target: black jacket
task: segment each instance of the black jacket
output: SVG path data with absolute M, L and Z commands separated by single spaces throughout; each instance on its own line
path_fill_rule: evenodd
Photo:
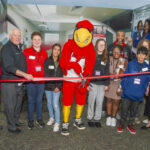
M 51 55 L 50 57 L 45 60 L 44 67 L 44 76 L 47 77 L 62 77 L 63 75 L 62 71 L 59 65 L 58 65 L 57 69 L 55 66 L 54 61 Z M 54 91 L 54 90 L 56 87 L 59 88 L 60 91 L 62 85 L 62 81 L 48 81 L 50 82 L 46 82 L 45 85 L 45 90 L 47 90 Z
M 123 56 L 127 61 L 128 59 L 128 62 L 132 60 L 133 59 L 132 52 L 131 48 L 126 44 L 127 45 L 123 46 L 122 53 L 123 51 Z M 113 43 L 109 45 L 108 48 L 108 52 L 109 56 L 112 56 L 113 47 L 116 45 Z
M 20 70 L 24 72 L 28 71 L 27 70 L 26 62 L 25 57 L 23 53 L 21 48 L 21 44 L 20 43 L 19 48 L 10 41 L 9 41 L 2 47 L 1 52 L 1 57 L 2 73 L 2 79 L 13 79 L 22 78 L 16 75 L 16 70 Z
M 95 64 L 93 71 L 93 76 L 98 76 L 109 75 L 109 62 L 108 60 L 106 64 L 105 64 L 102 59 L 102 55 L 98 55 L 96 59 Z M 93 79 L 92 78 L 91 83 L 93 83 L 97 85 L 107 85 L 105 86 L 109 85 L 109 78 L 106 78 L 102 79 Z

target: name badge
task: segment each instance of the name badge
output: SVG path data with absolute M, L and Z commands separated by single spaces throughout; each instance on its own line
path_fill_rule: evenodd
M 146 68 L 143 68 L 142 71 L 148 71 L 148 70 L 147 66 Z
M 54 69 L 54 66 L 48 66 L 49 69 Z
M 101 65 L 106 65 L 103 60 L 102 62 L 101 60 Z
M 95 71 L 95 75 L 98 76 L 100 76 L 100 71 Z
M 140 84 L 141 80 L 142 79 L 136 78 L 134 80 L 134 84 Z
M 40 71 L 41 71 L 41 66 L 36 66 L 36 68 L 35 68 L 37 72 Z
M 35 56 L 29 56 L 29 60 L 30 59 L 34 60 L 35 58 Z

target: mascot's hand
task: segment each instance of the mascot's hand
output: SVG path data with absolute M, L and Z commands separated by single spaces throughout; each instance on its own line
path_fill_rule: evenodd
M 85 83 L 85 87 L 81 86 L 79 89 L 79 92 L 82 94 L 86 94 L 87 90 L 87 85 L 88 87 L 87 83 Z
M 73 68 L 75 72 L 79 75 L 81 72 L 82 74 L 82 69 L 80 65 L 76 62 L 70 62 L 68 66 L 69 69 Z

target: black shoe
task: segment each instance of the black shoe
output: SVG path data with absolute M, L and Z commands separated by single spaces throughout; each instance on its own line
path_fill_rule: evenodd
M 22 131 L 18 128 L 15 129 L 17 130 L 8 129 L 9 132 L 16 133 L 17 134 L 21 132 Z
M 83 123 L 80 117 L 79 119 L 75 119 L 75 122 L 72 124 L 76 127 L 78 128 L 76 129 L 83 130 L 86 128 Z
M 150 129 L 150 127 L 148 127 L 145 125 L 140 128 L 144 130 Z
M 4 129 L 2 128 L 4 127 L 0 125 L 0 130 Z
M 68 136 L 70 134 L 69 131 L 69 123 L 63 123 L 62 126 L 61 134 L 65 136 Z
M 15 126 L 19 127 L 24 126 L 24 123 L 23 122 L 19 122 L 15 124 L 17 125 Z
M 34 125 L 34 121 L 33 120 L 29 120 L 28 123 L 28 129 L 33 129 Z
M 95 122 L 95 126 L 98 128 L 101 128 L 101 123 L 99 122 Z
M 45 124 L 42 119 L 38 120 L 36 122 L 39 126 L 40 128 L 44 128 Z
M 89 120 L 88 123 L 89 127 L 95 127 L 95 123 L 93 121 Z

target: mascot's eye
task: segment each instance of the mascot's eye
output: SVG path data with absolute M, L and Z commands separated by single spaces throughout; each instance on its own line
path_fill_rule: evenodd
M 76 35 L 77 41 L 78 42 L 80 42 L 78 36 L 79 35 Z
M 84 42 L 86 44 L 89 40 L 89 36 Z

